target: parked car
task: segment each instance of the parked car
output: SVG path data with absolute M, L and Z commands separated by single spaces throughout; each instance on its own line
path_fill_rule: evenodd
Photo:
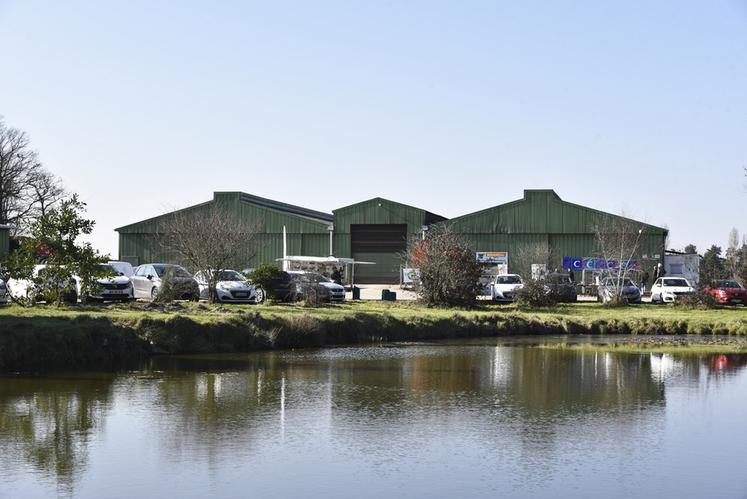
M 117 270 L 112 264 L 99 264 L 99 270 L 104 277 L 97 279 L 95 287 L 85 294 L 82 293 L 81 286 L 81 282 L 79 277 L 73 276 L 76 283 L 76 291 L 82 302 L 109 301 L 131 301 L 135 299 L 131 279 Z
M 296 290 L 301 296 L 305 296 L 309 289 L 316 289 L 319 294 L 320 300 L 327 301 L 334 301 L 339 302 L 345 300 L 345 290 L 343 286 L 335 283 L 327 277 L 315 272 L 291 271 L 287 273 L 290 274 L 296 284 Z
M 296 301 L 302 298 L 297 289 L 296 284 L 292 276 L 288 272 L 282 271 L 272 277 L 271 281 L 264 288 L 266 297 L 272 298 L 273 300 L 288 301 Z
M 116 272 L 129 278 L 134 274 L 134 269 L 132 265 L 128 262 L 120 261 L 109 261 L 108 264 L 112 266 Z
M 31 279 L 9 279 L 6 284 L 7 290 L 13 298 L 28 299 L 37 301 L 41 301 L 45 298 L 41 294 L 41 287 L 35 281 L 44 279 L 45 270 L 48 265 L 39 264 L 34 266 Z M 63 300 L 67 303 L 77 303 L 77 293 L 75 283 L 71 275 L 71 278 L 60 283 L 60 289 L 63 294 Z
M 5 281 L 2 279 L 0 279 L 0 303 L 8 303 L 10 300 L 10 298 Z
M 523 282 L 520 276 L 516 274 L 502 274 L 495 277 L 495 278 L 488 286 L 488 293 L 493 301 L 507 303 L 515 301 L 517 291 L 523 288 Z
M 131 279 L 133 284 L 134 298 L 155 300 L 159 293 L 164 291 L 164 284 L 170 285 L 177 299 L 197 301 L 200 295 L 199 285 L 195 279 L 180 265 L 155 263 L 141 265 L 137 267 Z
M 691 285 L 685 278 L 675 277 L 663 277 L 657 279 L 652 286 L 651 291 L 651 303 L 673 303 L 679 297 L 684 295 L 693 293 L 694 289 Z
M 619 296 L 624 299 L 629 303 L 641 303 L 641 293 L 639 288 L 629 278 L 619 279 L 615 277 L 605 277 L 600 283 L 597 290 L 597 301 L 607 303 L 611 301 L 615 296 Z
M 265 299 L 265 291 L 260 287 L 256 287 L 252 284 L 248 282 L 246 277 L 242 274 L 233 270 L 223 270 L 218 273 L 216 287 L 216 297 L 218 302 L 242 303 L 262 303 Z M 201 300 L 209 300 L 208 280 L 203 272 L 199 271 L 194 277 L 199 286 Z
M 717 280 L 709 286 L 705 288 L 705 291 L 711 294 L 719 303 L 730 304 L 740 304 L 747 305 L 747 290 L 734 280 Z
M 564 302 L 573 302 L 577 301 L 577 289 L 569 274 L 565 273 L 551 273 L 546 275 L 545 282 L 549 292 L 553 292 L 557 294 L 559 301 Z

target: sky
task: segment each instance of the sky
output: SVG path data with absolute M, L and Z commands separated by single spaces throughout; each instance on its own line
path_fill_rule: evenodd
M 211 199 L 213 191 L 241 191 L 326 212 L 378 196 L 454 217 L 521 198 L 526 188 L 552 188 L 565 200 L 670 228 L 670 247 L 725 245 L 732 226 L 747 235 L 747 35 L 747 0 L 677 0 L 609 2 L 461 1 L 202 1 L 0 0 L 0 113 L 7 124 L 27 131 L 45 166 L 88 203 L 88 215 L 98 221 L 91 241 L 102 251 L 117 256 L 117 227 Z

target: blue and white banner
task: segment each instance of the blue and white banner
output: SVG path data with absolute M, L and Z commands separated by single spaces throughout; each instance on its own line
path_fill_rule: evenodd
M 573 271 L 594 270 L 617 270 L 622 267 L 624 269 L 635 269 L 638 264 L 638 260 L 624 260 L 620 261 L 616 260 L 607 260 L 602 258 L 582 257 L 563 257 L 563 270 L 566 271 L 569 269 Z

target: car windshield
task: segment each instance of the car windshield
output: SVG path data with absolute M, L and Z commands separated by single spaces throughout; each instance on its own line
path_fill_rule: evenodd
M 99 264 L 98 267 L 98 272 L 102 274 L 112 273 L 116 274 L 120 274 L 114 268 L 109 264 Z
M 189 273 L 182 267 L 177 265 L 153 265 L 153 267 L 156 272 L 158 276 L 162 278 L 167 271 L 171 273 L 172 277 L 181 278 L 187 278 L 191 277 Z
M 626 278 L 625 279 L 621 281 L 622 288 L 623 287 L 629 287 L 634 286 L 633 282 L 630 279 Z M 607 280 L 605 284 L 608 286 L 616 286 L 618 281 L 617 280 L 617 279 L 612 278 Z
M 221 271 L 218 275 L 218 281 L 246 281 L 245 277 L 238 272 L 229 270 L 230 271 Z
M 498 276 L 496 279 L 496 283 L 499 284 L 521 284 L 521 278 L 518 276 L 510 275 L 506 275 L 504 276 Z
M 668 287 L 687 287 L 689 286 L 686 280 L 684 279 L 665 279 L 663 282 L 663 286 Z
M 319 283 L 328 282 L 332 282 L 328 278 L 320 274 L 316 273 L 306 273 L 301 275 L 301 279 L 306 281 Z
M 717 286 L 715 287 L 722 288 L 741 288 L 741 287 L 736 281 L 730 280 L 722 280 L 717 282 Z
M 548 281 L 552 284 L 567 284 L 571 282 L 570 280 L 570 276 L 566 274 L 552 274 L 548 276 Z

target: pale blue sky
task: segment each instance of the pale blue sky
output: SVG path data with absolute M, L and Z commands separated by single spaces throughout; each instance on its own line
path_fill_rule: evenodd
M 605 2 L 351 1 L 328 2 L 86 1 L 0 0 L 0 112 L 8 124 L 27 130 L 45 165 L 89 203 L 89 214 L 99 222 L 93 240 L 101 250 L 117 255 L 116 227 L 211 198 L 213 190 L 237 190 L 326 211 L 379 195 L 451 217 L 521 198 L 523 188 L 553 188 L 566 200 L 671 227 L 671 246 L 725 244 L 731 226 L 747 233 L 747 194 L 741 168 L 747 165 L 747 0 Z

